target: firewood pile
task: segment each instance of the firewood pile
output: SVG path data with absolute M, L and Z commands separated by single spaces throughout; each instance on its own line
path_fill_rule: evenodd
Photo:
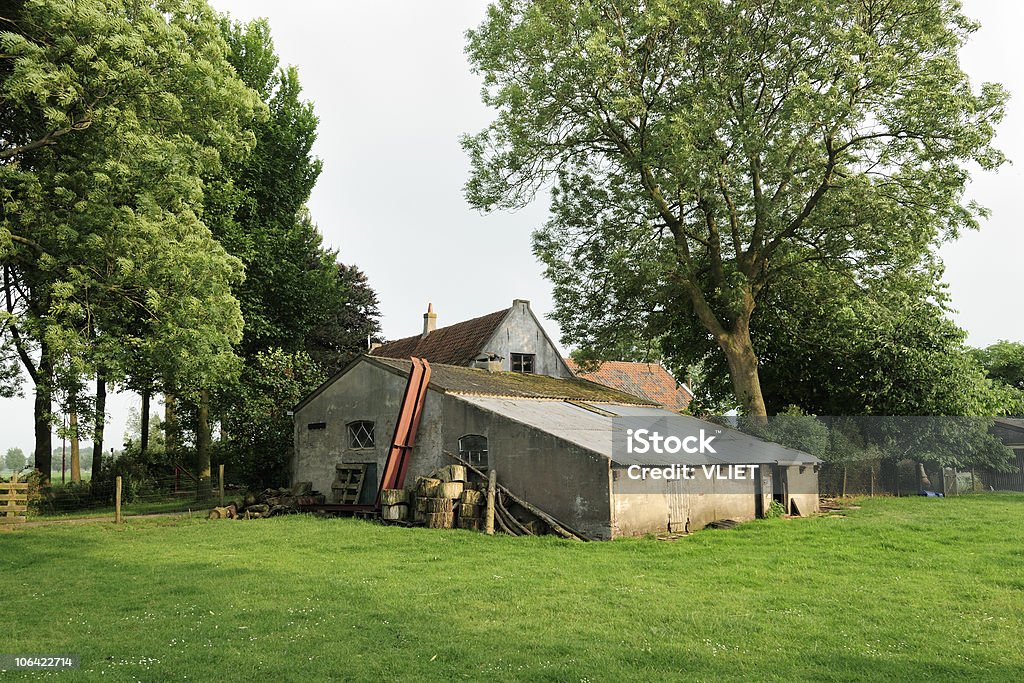
M 381 492 L 381 518 L 385 521 L 404 523 L 421 524 L 431 528 L 445 529 L 456 528 L 479 530 L 483 529 L 484 493 L 468 481 L 466 468 L 461 465 L 449 465 L 433 472 L 430 476 L 417 478 L 414 489 L 386 489 Z
M 299 506 L 321 504 L 325 503 L 325 496 L 313 490 L 311 482 L 297 482 L 294 486 L 275 489 L 268 488 L 259 493 L 249 493 L 243 499 L 233 501 L 225 506 L 214 507 L 208 515 L 208 519 L 256 519 L 298 513 Z

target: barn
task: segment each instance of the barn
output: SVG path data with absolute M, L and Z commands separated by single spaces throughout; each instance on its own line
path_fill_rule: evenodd
M 494 470 L 501 484 L 581 535 L 595 539 L 698 529 L 718 519 L 747 520 L 762 515 L 774 499 L 790 512 L 804 515 L 817 509 L 817 461 L 811 456 L 666 409 L 657 402 L 574 376 L 529 309 L 529 302 L 515 301 L 510 309 L 445 328 L 432 327 L 433 310 L 428 310 L 422 335 L 385 345 L 354 361 L 295 407 L 295 447 L 291 476 L 335 497 L 333 502 L 372 507 L 397 442 L 396 431 L 418 359 L 427 356 L 429 367 L 404 478 L 407 483 L 452 463 L 454 454 L 482 471 Z M 622 441 L 628 430 L 657 424 L 667 433 L 713 438 L 714 447 L 703 453 L 631 454 Z M 351 478 L 354 471 L 360 473 L 355 494 Z M 673 466 L 680 475 L 674 478 L 664 476 Z

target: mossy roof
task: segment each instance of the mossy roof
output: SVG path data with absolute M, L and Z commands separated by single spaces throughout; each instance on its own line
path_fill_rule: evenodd
M 587 380 L 576 378 L 556 378 L 543 375 L 508 372 L 492 372 L 482 369 L 441 364 L 431 364 L 430 386 L 445 393 L 475 395 L 606 403 L 634 405 L 659 405 L 652 401 Z M 368 357 L 371 362 L 387 365 L 407 375 L 411 366 L 411 361 L 388 358 Z

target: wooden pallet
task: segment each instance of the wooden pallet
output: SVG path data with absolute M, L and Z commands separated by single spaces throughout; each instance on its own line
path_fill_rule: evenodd
M 11 482 L 0 482 L 0 525 L 7 524 L 23 523 L 27 520 L 24 514 L 27 510 L 27 496 L 28 482 L 17 482 L 17 473 L 15 473 Z
M 366 464 L 337 464 L 336 469 L 336 477 L 332 485 L 333 496 L 335 504 L 356 504 L 359 500 L 366 474 Z

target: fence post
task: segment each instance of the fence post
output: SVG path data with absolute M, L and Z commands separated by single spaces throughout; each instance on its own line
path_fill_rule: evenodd
M 496 484 L 496 469 L 490 469 L 488 476 L 488 482 L 486 498 L 485 527 L 485 532 L 489 535 L 494 535 L 495 504 Z
M 222 508 L 224 505 L 224 471 L 225 467 L 224 464 L 219 464 L 219 503 Z
M 122 476 L 116 476 L 115 507 L 115 523 L 119 525 L 122 521 L 121 509 L 122 495 Z

